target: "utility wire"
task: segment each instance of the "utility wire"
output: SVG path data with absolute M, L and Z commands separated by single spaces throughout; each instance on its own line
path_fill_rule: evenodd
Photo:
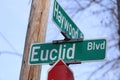
M 0 51 L 0 55 L 3 54 L 7 54 L 18 55 L 16 56 L 22 57 L 22 54 L 20 53 L 8 51 Z
M 15 48 L 4 35 L 0 32 L 0 35 L 6 42 L 15 52 L 14 51 L 13 54 L 15 54 L 19 56 L 23 55 L 19 53 L 18 52 Z M 2 52 L 0 52 L 0 54 L 3 53 L 7 52 L 5 53 L 11 53 L 13 52 L 7 51 L 4 51 Z

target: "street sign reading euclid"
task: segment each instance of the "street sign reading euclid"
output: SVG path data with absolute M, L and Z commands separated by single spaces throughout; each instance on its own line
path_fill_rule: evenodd
M 69 39 L 73 39 L 82 38 L 84 37 L 83 34 L 76 25 L 70 18 L 67 14 L 58 3 L 56 0 L 54 0 L 53 14 L 53 20 L 61 30 L 62 31 L 64 32 Z
M 41 64 L 46 63 L 55 62 L 59 59 L 61 59 L 65 61 L 74 60 L 86 61 L 87 60 L 103 60 L 105 58 L 106 46 L 106 40 L 104 39 L 96 39 L 94 40 L 87 40 L 76 42 L 67 43 L 57 44 L 50 43 L 42 44 L 32 44 L 30 52 L 29 60 L 29 64 Z

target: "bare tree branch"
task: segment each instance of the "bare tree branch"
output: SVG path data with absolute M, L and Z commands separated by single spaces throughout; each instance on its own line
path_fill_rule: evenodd
M 119 57 L 110 61 L 105 62 L 105 63 L 92 72 L 89 76 L 87 80 L 91 80 L 92 77 L 98 72 L 103 69 L 105 69 L 103 68 L 109 65 L 111 65 L 110 68 L 109 68 L 104 72 L 105 73 L 100 76 L 105 76 L 108 72 L 112 70 L 115 65 L 118 61 L 119 59 L 120 61 L 120 55 Z

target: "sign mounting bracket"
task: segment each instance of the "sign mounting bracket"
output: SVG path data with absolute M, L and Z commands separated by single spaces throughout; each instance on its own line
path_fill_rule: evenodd
M 81 64 L 81 61 L 79 60 L 68 60 L 70 61 L 65 61 L 66 65 L 69 66 L 71 64 Z M 52 62 L 48 64 L 51 66 L 54 65 L 55 62 Z
M 53 40 L 53 42 L 51 43 L 58 44 L 63 43 L 67 43 L 68 41 L 68 43 L 72 42 L 76 42 L 83 41 L 83 38 L 72 39 L 68 38 L 64 32 L 62 30 L 61 33 L 65 38 L 64 40 Z
M 65 39 L 63 40 L 68 41 L 71 39 L 69 38 L 68 38 L 65 32 L 61 31 L 61 33 L 64 37 Z

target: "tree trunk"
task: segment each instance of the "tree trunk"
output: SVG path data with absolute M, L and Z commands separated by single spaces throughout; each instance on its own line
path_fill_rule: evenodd
M 117 0 L 118 12 L 118 22 L 119 28 L 118 30 L 119 38 L 120 36 L 120 0 Z M 119 45 L 118 43 L 119 47 L 119 51 L 120 49 L 120 38 L 119 39 Z

